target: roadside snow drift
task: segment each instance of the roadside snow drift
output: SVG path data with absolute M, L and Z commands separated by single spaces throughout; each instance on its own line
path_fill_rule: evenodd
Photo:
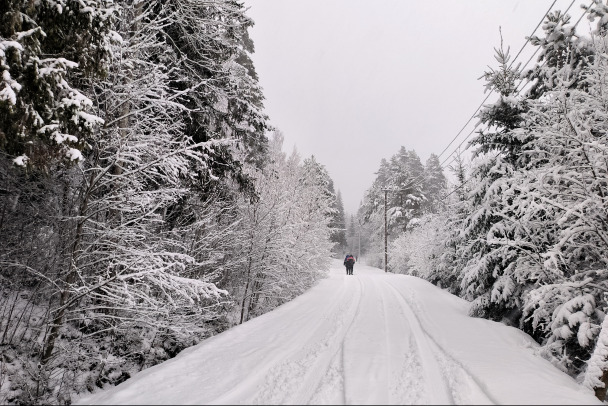
M 520 331 L 498 323 L 466 316 L 469 303 L 415 277 L 387 274 L 377 268 L 355 265 L 353 276 L 347 275 L 339 260 L 335 262 L 328 277 L 303 295 L 271 312 L 224 332 L 182 352 L 175 358 L 141 372 L 122 384 L 79 399 L 80 404 L 445 404 L 602 404 L 594 396 L 548 362 L 533 353 L 537 343 Z

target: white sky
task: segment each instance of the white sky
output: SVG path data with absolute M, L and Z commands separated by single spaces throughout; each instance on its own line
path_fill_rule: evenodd
M 252 56 L 266 98 L 265 105 L 272 124 L 285 134 L 285 151 L 290 153 L 295 145 L 303 158 L 313 155 L 328 169 L 337 190 L 341 191 L 346 212 L 355 213 L 366 191 L 371 185 L 382 158 L 390 158 L 402 146 L 416 151 L 424 163 L 431 153 L 440 154 L 461 129 L 485 97 L 482 79 L 478 80 L 488 65 L 495 67 L 494 48 L 500 46 L 499 26 L 501 26 L 505 47 L 510 45 L 512 58 L 516 55 L 554 0 L 375 0 L 245 0 L 249 16 L 256 22 L 250 33 L 257 51 Z M 473 129 L 475 119 L 442 157 L 442 161 Z M 569 13 L 575 22 L 582 13 L 580 6 L 589 2 L 576 0 Z M 525 63 L 535 48 L 528 44 L 517 61 Z M 553 10 L 566 10 L 571 0 L 557 0 Z M 587 29 L 590 23 L 584 18 L 578 29 Z

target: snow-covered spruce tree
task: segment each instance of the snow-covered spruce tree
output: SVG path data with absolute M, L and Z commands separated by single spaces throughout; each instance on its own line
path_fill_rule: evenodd
M 345 249 L 349 252 L 357 252 L 358 248 L 359 228 L 355 214 L 351 214 L 348 218 L 345 236 L 347 243 Z
M 365 206 L 362 205 L 358 213 L 359 218 L 366 218 L 362 222 L 361 231 L 362 229 L 362 251 L 365 246 L 365 264 L 372 266 L 382 268 L 384 267 L 384 215 L 383 210 L 377 210 L 372 212 L 368 215 L 363 214 L 362 208 Z M 364 196 L 364 205 L 366 200 Z M 363 241 L 367 242 L 363 245 Z
M 472 242 L 467 250 L 474 255 L 463 270 L 463 285 L 469 298 L 475 298 L 473 310 L 482 316 L 498 319 L 509 315 L 508 310 L 513 309 L 512 320 L 542 343 L 545 355 L 571 374 L 577 375 L 583 372 L 597 338 L 604 313 L 598 306 L 606 289 L 606 278 L 604 202 L 605 176 L 605 124 L 606 104 L 603 93 L 606 86 L 604 61 L 596 57 L 579 70 L 574 78 L 571 64 L 563 64 L 559 71 L 548 65 L 546 77 L 552 77 L 552 85 L 539 100 L 528 99 L 525 103 L 525 114 L 521 114 L 513 129 L 505 126 L 497 145 L 502 145 L 512 138 L 515 142 L 509 147 L 497 148 L 501 153 L 491 161 L 490 169 L 480 181 L 489 180 L 474 192 L 474 209 L 465 232 L 474 231 L 459 244 L 466 247 L 466 238 Z M 595 40 L 596 54 L 602 54 L 605 37 L 599 36 Z M 489 152 L 495 137 L 485 140 Z M 521 105 L 515 99 L 511 106 Z M 600 377 L 586 379 L 591 382 Z
M 83 78 L 103 74 L 107 65 L 108 50 L 106 38 L 116 12 L 112 1 L 98 0 L 67 0 L 59 1 L 43 0 L 35 3 L 7 0 L 0 3 L 0 147 L 20 166 L 31 165 L 43 170 L 53 165 L 53 159 L 59 158 L 69 162 L 79 159 L 81 150 L 86 142 L 86 134 L 99 119 L 89 113 L 93 102 L 83 94 Z
M 415 151 L 408 151 L 402 146 L 397 154 L 393 155 L 390 160 L 382 159 L 377 176 L 372 185 L 366 192 L 359 210 L 359 215 L 365 225 L 369 235 L 368 255 L 367 259 L 370 265 L 377 266 L 384 266 L 384 189 L 393 189 L 387 193 L 387 229 L 391 239 L 408 229 L 408 225 L 412 220 L 421 216 L 423 211 L 423 205 L 426 200 L 424 192 L 424 167 Z
M 461 281 L 462 294 L 473 303 L 471 314 L 496 320 L 506 319 L 513 323 L 517 324 L 521 315 L 521 304 L 518 299 L 525 288 L 525 283 L 516 283 L 509 271 L 521 253 L 507 246 L 497 250 L 497 246 L 486 238 L 487 234 L 501 218 L 504 214 L 504 205 L 501 187 L 502 182 L 512 176 L 513 171 L 522 164 L 523 152 L 531 146 L 531 137 L 525 132 L 517 130 L 522 126 L 522 114 L 527 110 L 526 101 L 515 93 L 519 77 L 517 69 L 510 67 L 510 54 L 501 47 L 495 51 L 500 68 L 487 71 L 483 76 L 486 81 L 486 89 L 496 91 L 500 96 L 495 103 L 484 107 L 479 114 L 480 121 L 486 125 L 486 130 L 481 131 L 469 144 L 476 147 L 474 153 L 478 158 L 477 164 L 473 169 L 471 176 L 475 179 L 468 197 L 470 201 L 470 212 L 465 215 L 462 224 L 463 230 L 449 242 L 458 251 L 463 251 L 465 261 L 460 269 L 455 269 Z
M 365 193 L 358 211 L 358 217 L 362 220 L 368 239 L 366 260 L 368 265 L 379 267 L 383 267 L 384 261 L 384 197 L 382 189 L 389 181 L 390 177 L 389 164 L 387 160 L 382 158 L 376 178 L 369 189 Z
M 253 201 L 242 201 L 241 206 L 244 216 L 242 227 L 247 236 L 239 253 L 245 260 L 238 296 L 241 302 L 238 322 L 242 322 L 268 311 L 302 293 L 324 274 L 333 244 L 330 240 L 330 223 L 334 210 L 332 206 L 335 197 L 329 189 L 330 179 L 325 169 L 312 157 L 301 163 L 296 151 L 287 159 L 282 151 L 283 135 L 275 131 L 269 150 L 269 161 L 263 169 L 255 169 L 257 198 Z
M 0 4 L 0 168 L 3 191 L 0 202 L 3 212 L 0 228 L 0 272 L 2 295 L 1 352 L 7 355 L 0 360 L 0 368 L 8 377 L 0 389 L 0 402 L 38 403 L 65 400 L 66 390 L 50 392 L 58 386 L 64 388 L 61 378 L 50 384 L 46 369 L 37 367 L 46 328 L 50 324 L 49 303 L 62 281 L 61 272 L 69 267 L 69 252 L 73 246 L 74 228 L 66 222 L 74 203 L 71 193 L 72 175 L 79 170 L 73 166 L 82 159 L 82 153 L 97 125 L 104 121 L 92 114 L 94 102 L 87 93 L 87 81 L 105 75 L 110 47 L 106 39 L 116 15 L 112 2 L 66 0 L 33 2 L 5 1 Z
M 56 270 L 66 265 L 61 258 L 70 245 L 69 228 L 62 220 L 71 203 L 65 191 L 69 189 L 71 166 L 82 158 L 82 152 L 92 131 L 103 120 L 92 114 L 93 101 L 85 95 L 87 78 L 98 78 L 106 73 L 109 48 L 107 36 L 117 14 L 112 2 L 100 1 L 66 1 L 17 2 L 5 1 L 0 6 L 0 155 L 3 186 L 2 203 L 4 208 L 0 230 L 3 243 L 2 260 L 7 261 L 4 268 L 9 275 L 17 270 L 27 278 L 45 277 L 47 273 L 54 275 Z M 20 244 L 17 236 L 31 244 Z M 15 287 L 22 282 L 12 278 Z M 24 281 L 28 286 L 36 283 Z M 18 235 L 13 231 L 22 228 Z M 31 256 L 37 250 L 39 255 Z
M 344 254 L 347 248 L 346 229 L 346 223 L 343 202 L 341 193 L 338 189 L 333 205 L 334 212 L 330 226 L 333 230 L 331 239 L 334 244 L 333 252 L 338 255 Z M 333 180 L 330 185 L 330 191 L 334 192 L 333 184 Z
M 457 151 L 454 161 L 449 167 L 456 179 L 456 184 L 447 187 L 450 191 L 443 199 L 443 208 L 438 212 L 442 216 L 446 216 L 444 239 L 437 242 L 444 247 L 434 270 L 433 268 L 427 279 L 434 284 L 445 288 L 454 294 L 461 294 L 461 272 L 472 255 L 464 243 L 464 226 L 467 218 L 472 210 L 470 201 L 468 197 L 476 182 L 469 174 L 470 167 L 465 162 L 460 151 Z
M 426 199 L 423 203 L 424 210 L 428 212 L 437 212 L 441 205 L 443 196 L 446 194 L 447 181 L 440 163 L 438 156 L 435 154 L 431 154 L 425 163 L 424 172 L 424 190 Z
M 435 214 L 445 196 L 446 186 L 446 180 L 438 158 L 435 154 L 431 154 L 423 171 L 420 170 L 419 161 L 414 151 L 409 151 L 410 161 L 414 163 L 411 171 L 416 180 L 420 178 L 424 195 L 421 205 L 421 209 L 426 214 L 415 213 L 413 218 L 409 222 L 407 229 L 398 236 L 391 244 L 389 248 L 390 253 L 388 266 L 393 272 L 410 274 L 427 279 L 437 270 L 438 261 L 443 248 L 441 243 L 446 237 L 445 233 L 446 217 Z
M 542 27 L 544 31 L 544 37 L 534 36 L 530 38 L 531 44 L 540 47 L 538 62 L 534 67 L 527 71 L 522 75 L 532 82 L 532 86 L 527 92 L 531 99 L 536 99 L 540 97 L 546 92 L 564 84 L 570 89 L 584 87 L 584 83 L 580 81 L 582 71 L 594 58 L 594 46 L 588 37 L 578 35 L 569 15 L 556 10 L 548 14 Z M 593 18 L 600 16 L 599 24 L 602 28 L 606 23 L 601 19 L 603 3 L 599 0 L 594 2 L 589 8 L 589 17 Z
M 608 387 L 608 317 L 604 317 L 595 347 L 591 356 L 587 363 L 587 367 L 584 378 L 583 385 L 589 389 L 594 390 L 595 394 L 600 400 L 605 401 Z M 608 295 L 604 292 L 604 303 L 608 303 Z M 608 310 L 608 308 L 604 307 L 604 315 Z
M 397 189 L 390 192 L 387 196 L 387 204 L 391 221 L 390 231 L 402 232 L 406 230 L 411 220 L 422 215 L 422 208 L 426 198 L 423 193 L 424 179 L 424 168 L 417 154 L 414 150 L 408 151 L 402 146 L 398 153 L 392 157 L 389 162 L 390 178 L 390 184 L 384 186 Z
M 462 278 L 462 287 L 467 298 L 475 301 L 470 312 L 475 315 L 500 320 L 507 316 L 510 322 L 519 324 L 522 307 L 521 297 L 536 281 L 532 264 L 539 262 L 539 254 L 549 242 L 550 229 L 535 223 L 535 229 L 522 229 L 517 222 L 505 223 L 504 219 L 527 215 L 531 222 L 538 220 L 535 215 L 542 217 L 542 213 L 523 213 L 521 209 L 511 203 L 518 198 L 518 192 L 509 193 L 510 180 L 518 169 L 531 167 L 530 160 L 535 149 L 536 135 L 525 129 L 523 119 L 529 108 L 529 99 L 516 94 L 519 72 L 510 65 L 508 52 L 503 51 L 502 47 L 496 50 L 499 70 L 491 69 L 484 74 L 487 89 L 493 89 L 500 95 L 498 102 L 484 108 L 479 115 L 482 123 L 486 124 L 487 129 L 469 143 L 477 147 L 475 153 L 478 157 L 485 154 L 485 160 L 474 169 L 473 176 L 479 180 L 470 195 L 473 206 L 471 212 L 467 217 L 460 242 L 453 241 L 471 255 L 460 273 Z M 555 17 L 561 21 L 564 17 L 558 13 L 549 17 L 544 29 L 552 32 Z M 506 244 L 498 242 L 501 238 L 509 241 L 518 240 L 528 241 L 528 244 Z M 547 87 L 533 86 L 531 95 L 538 98 L 541 87 L 545 91 Z M 560 65 L 567 70 L 573 61 L 569 59 L 569 65 Z M 536 86 L 543 81 L 536 75 Z M 554 67 L 548 64 L 546 69 L 553 71 Z M 535 230 L 543 235 L 535 235 Z
M 544 231 L 552 235 L 541 252 L 542 270 L 546 276 L 542 281 L 542 285 L 527 294 L 525 311 L 535 329 L 543 334 L 546 355 L 574 375 L 584 370 L 598 336 L 605 310 L 602 305 L 604 292 L 608 289 L 606 252 L 608 240 L 608 227 L 605 218 L 607 204 L 605 187 L 608 181 L 606 123 L 608 115 L 606 95 L 608 66 L 603 58 L 598 58 L 580 72 L 581 90 L 568 88 L 568 83 L 556 83 L 556 89 L 534 104 L 530 114 L 529 127 L 538 138 L 534 169 L 519 176 L 519 186 L 511 186 L 514 190 L 525 191 L 518 203 L 529 212 L 542 210 Z M 597 376 L 598 360 L 594 359 L 586 377 L 586 382 L 597 382 L 603 375 Z M 607 50 L 606 37 L 598 36 L 594 42 L 599 55 Z
M 350 253 L 356 256 L 357 261 L 363 260 L 369 250 L 369 237 L 370 233 L 367 225 L 363 225 L 362 221 L 358 214 L 350 214 L 347 225 L 346 238 L 347 242 L 345 254 Z
M 234 0 L 213 1 L 207 0 L 179 0 L 158 2 L 165 8 L 166 17 L 170 22 L 165 29 L 169 42 L 180 57 L 180 69 L 185 74 L 174 83 L 180 89 L 189 89 L 177 97 L 189 110 L 184 112 L 186 125 L 185 131 L 192 137 L 193 142 L 203 142 L 213 139 L 233 138 L 240 140 L 236 147 L 245 151 L 245 162 L 253 162 L 259 167 L 262 163 L 266 146 L 267 117 L 263 111 L 263 96 L 253 64 L 248 55 L 254 51 L 253 43 L 248 35 L 248 29 L 254 22 L 244 14 L 244 5 Z M 241 163 L 235 160 L 231 148 L 226 145 L 218 145 L 210 151 L 204 152 L 210 156 L 209 165 L 217 176 L 234 178 L 243 188 L 249 188 L 249 183 L 241 169 Z

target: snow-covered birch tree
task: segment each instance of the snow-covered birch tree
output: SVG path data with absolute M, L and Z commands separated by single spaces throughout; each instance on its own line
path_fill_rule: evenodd
M 242 271 L 244 282 L 240 291 L 241 305 L 239 322 L 243 322 L 275 307 L 302 293 L 325 273 L 333 244 L 330 240 L 331 232 L 330 225 L 334 212 L 332 207 L 335 197 L 329 187 L 331 180 L 323 166 L 312 157 L 300 162 L 300 156 L 294 151 L 288 158 L 282 151 L 283 136 L 279 132 L 275 132 L 270 148 L 267 166 L 256 172 L 256 190 L 259 195 L 255 202 L 243 201 L 241 210 L 244 214 L 243 227 L 247 235 L 240 253 L 247 260 Z

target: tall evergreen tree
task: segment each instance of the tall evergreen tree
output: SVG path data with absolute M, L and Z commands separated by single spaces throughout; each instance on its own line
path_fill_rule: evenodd
M 509 66 L 508 53 L 497 50 L 498 69 L 488 71 L 484 76 L 489 87 L 499 92 L 499 101 L 483 109 L 479 116 L 489 129 L 481 132 L 471 143 L 476 147 L 477 160 L 466 186 L 470 191 L 461 195 L 448 224 L 453 231 L 446 241 L 447 248 L 438 269 L 452 269 L 460 281 L 461 294 L 472 301 L 471 314 L 511 323 L 531 334 L 541 345 L 541 354 L 582 382 L 603 400 L 608 379 L 608 359 L 605 355 L 606 332 L 605 325 L 606 257 L 606 224 L 601 218 L 606 208 L 604 192 L 606 181 L 605 112 L 606 60 L 595 56 L 605 54 L 608 7 L 596 0 L 588 10 L 591 16 L 599 19 L 595 38 L 586 38 L 575 33 L 569 17 L 558 12 L 549 15 L 545 24 L 546 38 L 532 40 L 542 49 L 540 63 L 525 75 L 533 81 L 530 92 L 522 97 L 516 92 L 518 72 Z
M 342 253 L 346 249 L 347 245 L 346 232 L 346 224 L 345 215 L 341 193 L 338 189 L 336 196 L 334 206 L 335 211 L 332 217 L 332 221 L 330 225 L 333 230 L 332 237 L 331 241 L 335 243 L 334 252 L 338 253 Z M 332 183 L 332 190 L 333 188 L 333 181 Z
M 371 264 L 378 266 L 383 266 L 384 258 L 384 230 L 385 190 L 386 194 L 387 231 L 390 239 L 394 239 L 401 233 L 407 230 L 412 220 L 420 218 L 423 213 L 423 208 L 426 201 L 424 175 L 424 168 L 415 150 L 408 151 L 405 147 L 401 147 L 399 151 L 388 160 L 382 158 L 377 176 L 372 185 L 366 192 L 359 210 L 360 219 L 366 224 L 369 235 L 369 244 L 367 244 L 370 254 L 368 258 Z
M 425 209 L 431 212 L 436 212 L 441 204 L 442 198 L 446 191 L 447 185 L 447 181 L 437 155 L 431 154 L 425 163 L 424 172 L 424 181 L 423 186 L 426 199 L 423 205 Z
M 521 153 L 526 149 L 531 147 L 532 138 L 528 132 L 520 130 L 523 120 L 523 114 L 527 109 L 527 102 L 515 94 L 519 75 L 517 69 L 511 67 L 509 52 L 504 50 L 501 43 L 501 49 L 495 49 L 498 69 L 491 69 L 482 76 L 486 82 L 486 89 L 496 91 L 500 96 L 495 103 L 484 107 L 479 114 L 481 122 L 487 125 L 487 130 L 483 130 L 469 143 L 476 147 L 474 154 L 479 158 L 478 165 L 474 167 L 472 176 L 477 180 L 468 197 L 471 201 L 471 205 L 463 223 L 464 229 L 452 243 L 463 248 L 468 254 L 464 263 L 460 262 L 463 268 L 455 270 L 460 274 L 463 292 L 469 300 L 475 300 L 470 314 L 500 320 L 507 314 L 514 312 L 516 318 L 521 316 L 521 305 L 513 300 L 502 301 L 493 299 L 493 288 L 502 289 L 503 284 L 510 283 L 510 279 L 503 274 L 518 256 L 515 250 L 498 255 L 485 237 L 495 224 L 501 220 L 499 213 L 502 205 L 502 198 L 496 185 L 510 176 L 517 167 L 524 164 L 521 160 L 526 156 Z
M 68 163 L 80 160 L 89 135 L 96 125 L 104 121 L 92 113 L 93 102 L 85 93 L 85 77 L 100 77 L 106 72 L 110 50 L 108 37 L 116 17 L 116 10 L 111 1 L 91 0 L 67 0 L 58 4 L 48 0 L 29 2 L 8 0 L 0 3 L 0 148 L 19 166 L 31 166 L 48 171 L 56 159 Z

